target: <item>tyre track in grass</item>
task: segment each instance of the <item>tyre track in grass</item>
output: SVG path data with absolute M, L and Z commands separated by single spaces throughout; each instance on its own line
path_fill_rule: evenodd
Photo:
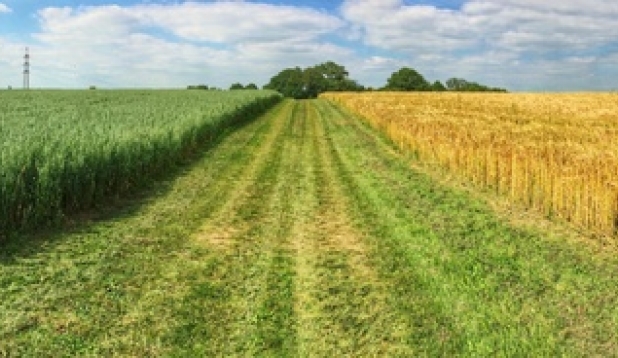
M 4 298 L 1 303 L 0 353 L 20 355 L 75 354 L 158 356 L 170 351 L 174 344 L 168 333 L 185 324 L 179 304 L 189 301 L 187 294 L 194 284 L 206 278 L 213 278 L 213 291 L 217 291 L 217 275 L 225 273 L 217 256 L 187 240 L 199 227 L 202 218 L 217 209 L 237 183 L 229 178 L 238 177 L 254 160 L 255 149 L 279 131 L 271 129 L 273 116 L 290 107 L 288 103 L 280 105 L 261 118 L 228 135 L 219 146 L 205 153 L 204 157 L 177 178 L 154 189 L 153 197 L 117 217 L 88 224 L 69 233 L 31 238 L 33 249 L 20 249 L 16 258 L 2 257 L 0 288 Z M 11 288 L 18 282 L 19 291 Z
M 141 233 L 136 238 L 136 242 L 171 241 L 177 235 L 177 246 L 166 255 L 159 271 L 159 276 L 121 319 L 123 329 L 128 329 L 132 333 L 124 337 L 120 335 L 105 344 L 114 352 L 120 347 L 125 347 L 129 351 L 137 346 L 141 349 L 147 344 L 140 341 L 145 334 L 155 338 L 159 351 L 168 354 L 200 352 L 229 352 L 231 338 L 241 336 L 243 332 L 235 331 L 229 318 L 241 315 L 245 308 L 230 297 L 236 297 L 232 286 L 226 287 L 226 279 L 237 274 L 221 252 L 235 245 L 234 239 L 241 237 L 249 228 L 234 216 L 237 209 L 248 199 L 256 175 L 267 166 L 284 131 L 284 124 L 294 112 L 295 104 L 287 100 L 250 125 L 233 133 L 199 163 L 178 180 L 168 197 L 163 200 L 158 200 L 146 211 L 134 219 L 131 231 Z M 204 220 L 216 223 L 209 233 L 205 233 Z M 212 301 L 213 305 L 204 305 L 205 299 Z M 178 226 L 177 220 L 182 222 L 182 227 Z M 246 258 L 235 256 L 236 260 Z
M 432 307 L 436 317 L 449 317 L 440 323 L 444 332 L 431 330 L 432 324 L 426 320 L 418 334 L 412 335 L 410 343 L 433 355 L 452 354 L 456 355 L 579 356 L 606 356 L 615 354 L 618 310 L 610 302 L 617 302 L 615 278 L 618 274 L 616 261 L 590 257 L 589 251 L 560 240 L 544 238 L 542 233 L 514 228 L 503 222 L 483 203 L 462 192 L 444 187 L 426 175 L 410 170 L 406 158 L 393 149 L 381 135 L 347 112 L 330 103 L 323 106 L 348 130 L 342 131 L 337 144 L 355 141 L 359 144 L 353 151 L 348 146 L 338 152 L 342 168 L 351 168 L 361 162 L 368 169 L 367 174 L 348 181 L 350 191 L 356 193 L 359 209 L 374 236 L 381 239 L 375 243 L 384 256 L 394 259 L 388 270 L 410 274 L 426 294 L 425 309 Z M 432 337 L 446 337 L 442 345 L 431 344 Z
M 217 282 L 220 276 L 228 274 L 219 254 L 219 250 L 226 250 L 234 245 L 234 239 L 242 235 L 247 229 L 234 215 L 237 207 L 243 203 L 247 196 L 256 174 L 266 166 L 275 149 L 274 145 L 283 133 L 283 118 L 293 115 L 294 106 L 290 101 L 280 105 L 251 125 L 234 133 L 218 147 L 214 149 L 200 165 L 193 168 L 176 188 L 178 197 L 172 208 L 183 207 L 186 211 L 172 214 L 165 206 L 154 206 L 149 214 L 140 216 L 140 222 L 149 217 L 156 218 L 153 225 L 142 237 L 152 237 L 163 222 L 168 222 L 168 227 L 174 225 L 169 218 L 176 218 L 180 215 L 189 220 L 184 222 L 183 232 L 193 232 L 190 236 L 193 240 L 186 240 L 174 253 L 173 260 L 165 266 L 174 268 L 161 271 L 162 276 L 176 285 L 168 285 L 167 290 L 150 290 L 169 299 L 178 299 L 195 312 L 202 311 L 201 303 L 195 301 L 201 295 L 218 297 L 225 292 Z M 196 317 L 191 317 L 188 322 L 176 319 L 182 315 L 182 309 L 169 307 L 165 312 L 170 318 L 167 323 L 170 329 L 176 323 L 179 335 L 171 334 L 171 343 L 190 347 L 195 343 L 198 347 L 202 346 L 200 335 L 217 337 L 217 332 L 224 332 L 231 322 L 221 315 L 210 316 L 210 323 L 217 323 L 217 329 L 204 329 L 201 322 L 195 322 Z M 150 295 L 145 295 L 122 320 L 126 322 L 144 322 L 144 313 L 162 312 L 156 307 L 162 305 L 160 296 L 156 300 Z M 230 305 L 218 307 L 230 315 L 241 308 Z M 212 223 L 210 227 L 199 226 L 206 218 Z M 212 277 L 214 284 L 204 283 L 206 277 Z M 180 205 L 179 199 L 188 201 L 185 205 Z M 159 316 L 158 321 L 166 321 Z M 165 231 L 160 236 L 165 237 Z
M 226 275 L 219 275 L 220 286 L 226 288 L 226 325 L 218 325 L 218 332 L 210 332 L 209 338 L 188 349 L 175 352 L 181 354 L 303 356 L 360 356 L 391 355 L 406 352 L 399 334 L 402 324 L 386 306 L 386 287 L 380 283 L 368 260 L 362 237 L 346 214 L 347 202 L 334 172 L 332 154 L 325 150 L 326 140 L 323 122 L 316 113 L 315 102 L 299 102 L 292 116 L 275 118 L 280 122 L 272 128 L 284 128 L 268 157 L 254 174 L 245 195 L 233 195 L 239 200 L 221 207 L 231 209 L 208 218 L 200 230 L 198 237 L 212 235 L 207 231 L 222 232 L 215 227 L 222 222 L 235 228 L 231 230 L 224 249 L 219 251 L 221 265 L 225 266 Z M 207 317 L 221 314 L 221 301 L 203 302 L 204 320 L 222 322 L 223 318 Z M 217 250 L 222 245 L 217 241 L 201 241 Z M 189 336 L 181 330 L 181 337 Z
M 309 163 L 306 190 L 312 206 L 311 215 L 297 221 L 294 245 L 297 251 L 297 268 L 299 287 L 297 297 L 297 311 L 299 315 L 299 351 L 301 356 L 405 356 L 411 352 L 403 343 L 402 334 L 405 323 L 388 305 L 387 298 L 389 289 L 388 284 L 381 280 L 369 258 L 372 254 L 366 245 L 363 233 L 357 229 L 349 216 L 350 205 L 335 167 L 333 154 L 329 147 L 325 120 L 316 109 L 316 101 L 311 101 L 308 105 L 311 146 L 303 163 Z
M 294 218 L 290 210 L 294 200 L 290 192 L 296 181 L 293 169 L 297 162 L 298 152 L 290 149 L 290 138 L 295 129 L 293 125 L 303 113 L 301 106 L 295 102 L 295 109 L 291 115 L 281 119 L 282 135 L 274 145 L 274 149 L 261 171 L 253 178 L 248 197 L 237 209 L 236 214 L 249 229 L 240 239 L 236 248 L 243 258 L 236 269 L 241 273 L 240 279 L 242 290 L 237 293 L 244 298 L 243 313 L 236 318 L 236 332 L 240 332 L 239 339 L 236 343 L 238 350 L 249 356 L 272 355 L 288 356 L 296 350 L 295 325 L 292 294 L 294 289 L 293 257 L 289 253 L 287 246 L 288 234 Z
M 373 145 L 373 140 L 354 123 L 355 119 L 344 115 L 328 102 L 321 102 L 318 107 L 322 115 L 331 119 L 326 124 L 330 134 L 329 145 L 334 154 L 339 172 L 347 187 L 348 194 L 354 198 L 356 215 L 366 228 L 375 250 L 375 257 L 384 257 L 388 260 L 378 261 L 383 279 L 393 282 L 393 289 L 390 302 L 398 311 L 399 315 L 407 318 L 405 343 L 413 348 L 416 355 L 432 355 L 456 354 L 463 342 L 447 309 L 438 301 L 431 285 L 438 279 L 431 262 L 439 256 L 439 252 L 428 252 L 425 241 L 431 239 L 431 231 L 423 227 L 422 223 L 415 223 L 398 210 L 400 203 L 389 197 L 394 188 L 382 181 L 375 178 L 380 170 L 386 170 L 371 165 L 372 161 L 380 160 L 383 155 L 383 148 Z M 403 248 L 399 241 L 409 241 L 418 246 Z
M 269 165 L 268 161 L 279 148 L 276 145 L 284 134 L 285 126 L 291 116 L 295 116 L 296 106 L 292 101 L 287 101 L 277 113 L 272 114 L 273 119 L 264 122 L 266 132 L 259 136 L 252 136 L 250 141 L 255 141 L 254 147 L 244 146 L 237 150 L 238 154 L 226 159 L 226 164 L 220 169 L 225 170 L 230 167 L 236 168 L 235 172 L 228 173 L 215 170 L 211 174 L 219 177 L 220 184 L 213 187 L 213 194 L 218 194 L 211 201 L 219 203 L 219 207 L 206 213 L 205 219 L 208 219 L 198 231 L 195 237 L 198 241 L 203 241 L 206 245 L 219 248 L 223 250 L 231 248 L 234 244 L 232 238 L 240 236 L 249 228 L 242 227 L 238 212 L 241 206 L 251 195 L 255 195 L 255 179 L 259 172 Z M 235 158 L 244 155 L 251 155 L 251 160 L 247 162 L 239 161 Z
M 278 244 L 262 232 L 268 225 L 265 221 L 268 205 L 275 205 L 274 197 L 278 189 L 276 180 L 281 171 L 284 139 L 288 131 L 288 124 L 297 112 L 297 104 L 292 101 L 286 101 L 285 106 L 279 113 L 270 117 L 268 131 L 251 151 L 252 159 L 236 177 L 220 177 L 222 195 L 218 209 L 203 217 L 189 244 L 206 250 L 213 263 L 209 268 L 210 275 L 202 275 L 193 282 L 191 292 L 186 296 L 182 305 L 183 321 L 170 338 L 177 347 L 172 354 L 183 355 L 218 355 L 231 356 L 246 353 L 252 355 L 271 349 L 272 344 L 279 348 L 287 343 L 271 337 L 263 337 L 260 330 L 264 325 L 285 325 L 285 322 L 271 323 L 280 320 L 278 314 L 285 315 L 284 309 L 272 309 L 273 316 L 265 317 L 263 308 L 271 291 L 278 294 L 286 292 L 286 282 L 275 281 L 271 285 L 282 285 L 269 290 L 267 283 L 273 270 L 278 271 L 285 276 L 285 261 L 273 251 Z M 237 184 L 230 186 L 224 184 L 231 181 Z M 202 262 L 204 257 L 197 257 Z
M 360 234 L 346 214 L 348 204 L 336 177 L 330 152 L 324 150 L 326 134 L 311 102 L 287 101 L 255 122 L 233 133 L 137 211 L 119 219 L 94 223 L 75 233 L 63 236 L 59 244 L 38 256 L 35 263 L 26 263 L 28 276 L 35 270 L 49 271 L 55 281 L 42 286 L 40 302 L 25 300 L 14 294 L 5 299 L 3 321 L 10 323 L 1 332 L 6 341 L 0 343 L 0 352 L 14 352 L 25 355 L 56 354 L 151 356 L 360 356 L 402 353 L 396 331 L 400 328 L 385 305 L 385 287 L 378 283 Z M 23 309 L 27 316 L 16 314 L 15 307 Z M 66 269 L 71 269 L 69 277 L 61 276 Z
M 476 273 L 472 271 L 469 277 L 462 277 L 463 272 L 457 272 L 459 259 L 464 257 L 444 246 L 449 234 L 456 235 L 461 234 L 447 229 L 453 220 L 464 226 L 472 223 L 462 223 L 457 211 L 443 212 L 440 205 L 464 205 L 458 209 L 465 213 L 468 209 L 458 196 L 443 188 L 435 187 L 424 177 L 404 166 L 402 159 L 383 142 L 378 133 L 371 131 L 331 104 L 324 104 L 324 110 L 332 114 L 339 127 L 346 127 L 347 131 L 338 130 L 339 138 L 334 142 L 336 146 L 354 140 L 357 144 L 352 152 L 348 147 L 337 149 L 340 167 L 348 173 L 350 191 L 356 193 L 360 214 L 374 227 L 368 228 L 375 238 L 382 238 L 374 243 L 391 261 L 385 264 L 386 272 L 392 272 L 391 278 L 399 281 L 398 291 L 405 300 L 397 302 L 402 314 L 409 313 L 413 330 L 408 338 L 408 343 L 424 354 L 435 355 L 486 355 L 498 352 L 505 354 L 524 354 L 530 347 L 530 338 L 536 339 L 535 344 L 546 343 L 547 354 L 560 352 L 554 341 L 541 333 L 534 337 L 524 337 L 516 327 L 507 327 L 502 333 L 505 337 L 497 337 L 493 334 L 500 325 L 491 318 L 492 312 L 483 308 L 484 298 L 471 296 L 466 286 Z M 360 161 L 367 169 L 365 175 L 354 175 L 354 168 Z M 512 342 L 507 345 L 498 341 L 506 337 Z M 449 266 L 453 268 L 453 272 L 445 271 Z M 505 300 L 504 305 L 512 304 Z M 440 344 L 434 344 L 437 338 Z
M 252 123 L 233 132 L 170 183 L 160 185 L 151 198 L 108 220 L 99 220 L 53 238 L 22 241 L 35 244 L 14 254 L 0 254 L 0 356 L 317 356 L 556 356 L 610 356 L 616 351 L 618 274 L 615 263 L 597 264 L 556 245 L 546 245 L 539 236 L 508 228 L 470 197 L 436 184 L 428 177 L 411 170 L 384 138 L 341 109 L 322 101 L 286 101 Z

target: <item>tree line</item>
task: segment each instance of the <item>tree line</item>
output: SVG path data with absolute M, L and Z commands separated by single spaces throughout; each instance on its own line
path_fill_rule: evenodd
M 377 90 L 382 91 L 433 91 L 440 92 L 444 91 L 471 92 L 507 92 L 507 89 L 487 86 L 460 78 L 450 78 L 444 84 L 439 81 L 431 83 L 424 78 L 420 73 L 410 67 L 404 67 L 391 74 L 385 86 L 377 89 L 362 86 L 356 81 L 349 78 L 349 73 L 345 67 L 332 61 L 301 69 L 303 68 L 297 67 L 284 69 L 274 76 L 270 80 L 263 88 L 277 91 L 286 97 L 300 99 L 315 98 L 321 93 L 329 91 L 356 91 L 356 92 Z M 245 86 L 240 83 L 235 83 L 230 86 L 229 90 L 259 89 L 256 85 L 252 83 Z M 204 85 L 188 86 L 189 89 L 214 89 Z
M 230 86 L 229 90 L 257 90 L 259 89 L 257 85 L 253 83 L 247 84 L 249 85 L 244 85 L 240 83 L 234 83 Z M 192 90 L 202 90 L 221 91 L 222 89 L 215 87 L 210 87 L 206 85 L 202 84 L 198 85 L 191 85 L 187 86 L 187 89 Z
M 300 99 L 317 97 L 320 93 L 330 91 L 369 91 L 375 89 L 362 86 L 356 81 L 349 78 L 349 72 L 342 66 L 330 61 L 325 63 L 303 69 L 298 67 L 285 69 L 274 76 L 264 88 L 278 91 L 285 96 Z M 420 73 L 410 67 L 403 67 L 389 77 L 385 86 L 376 90 L 391 91 L 459 91 L 482 92 L 508 92 L 505 89 L 487 86 L 460 78 L 451 78 L 443 85 L 439 80 L 431 83 L 424 78 Z

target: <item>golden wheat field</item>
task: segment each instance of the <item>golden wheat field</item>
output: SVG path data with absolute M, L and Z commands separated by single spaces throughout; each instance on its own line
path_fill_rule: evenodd
M 516 202 L 540 210 L 549 217 L 558 217 L 597 234 L 616 237 L 618 230 L 618 93 L 518 94 L 426 93 L 382 93 L 329 93 L 322 96 L 337 102 L 359 114 L 375 127 L 385 132 L 400 147 L 415 154 L 422 161 L 438 164 L 480 186 L 490 188 Z

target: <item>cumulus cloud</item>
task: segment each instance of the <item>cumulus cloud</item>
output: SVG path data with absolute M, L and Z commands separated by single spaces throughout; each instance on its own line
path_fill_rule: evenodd
M 236 2 L 220 2 L 208 5 L 197 3 L 188 3 L 172 6 L 158 6 L 136 7 L 136 14 L 148 21 L 168 29 L 178 36 L 186 39 L 217 42 L 258 41 L 271 41 L 311 39 L 330 32 L 343 26 L 343 22 L 339 18 L 308 8 L 302 8 L 287 6 L 276 6 L 268 4 Z
M 618 47 L 618 4 L 601 0 L 565 0 L 558 2 L 542 2 L 534 0 L 505 0 L 498 2 L 479 0 L 465 1 L 459 9 L 449 9 L 426 5 L 410 5 L 402 0 L 346 0 L 341 7 L 341 14 L 361 36 L 362 41 L 367 45 L 400 54 L 419 66 L 443 75 L 469 75 L 500 80 L 502 85 L 529 88 L 551 83 L 552 88 L 567 88 L 574 83 L 571 79 L 565 80 L 560 78 L 568 73 L 581 79 L 580 87 L 595 87 L 594 73 L 600 70 L 593 65 L 609 55 Z M 521 74 L 537 73 L 539 81 L 530 80 L 532 85 L 525 86 L 515 77 Z M 430 57 L 441 58 L 441 62 L 425 60 Z M 562 67 L 568 70 L 552 71 L 553 67 Z M 545 74 L 555 72 L 553 77 Z M 446 72 L 453 69 L 457 72 Z
M 24 46 L 16 43 L 7 39 L 0 38 L 0 79 L 14 78 L 19 79 L 22 73 L 24 50 Z M 9 83 L 0 82 L 0 86 L 8 85 Z
M 476 0 L 466 2 L 459 10 L 443 9 L 434 6 L 420 5 L 407 5 L 401 0 L 376 1 L 372 0 L 347 0 L 342 6 L 343 17 L 364 32 L 364 41 L 373 46 L 406 51 L 427 50 L 433 47 L 435 52 L 444 52 L 484 45 L 498 46 L 519 51 L 546 51 L 550 49 L 562 49 L 568 46 L 572 49 L 585 49 L 615 41 L 618 29 L 618 4 L 609 4 L 603 0 L 567 0 L 560 2 L 539 2 L 531 0 L 506 0 L 499 3 Z
M 530 0 L 419 0 L 344 0 L 336 13 L 307 7 L 269 4 L 257 1 L 224 1 L 190 2 L 145 0 L 133 5 L 119 5 L 48 7 L 37 11 L 38 30 L 34 33 L 0 35 L 1 59 L 0 78 L 20 84 L 24 42 L 30 42 L 33 86 L 85 87 L 92 84 L 104 87 L 173 87 L 199 83 L 224 87 L 234 82 L 266 83 L 277 71 L 290 66 L 308 66 L 331 59 L 346 66 L 354 79 L 371 86 L 382 86 L 391 73 L 404 66 L 415 67 L 431 81 L 455 76 L 512 89 L 615 89 L 618 72 L 615 65 L 618 54 L 618 3 L 604 0 L 565 0 L 558 2 Z M 0 3 L 0 13 L 13 11 L 9 7 Z
M 343 17 L 351 23 L 355 28 L 363 33 L 363 40 L 369 45 L 382 48 L 407 52 L 423 52 L 431 50 L 453 50 L 470 46 L 474 40 L 476 33 L 476 28 L 467 22 L 471 21 L 457 11 L 422 5 L 404 5 L 403 1 L 395 0 L 376 1 L 372 0 L 345 1 L 341 9 Z
M 404 61 L 390 57 L 376 55 L 372 55 L 367 57 L 359 57 L 349 60 L 349 67 L 350 77 L 362 84 L 371 87 L 381 87 L 386 83 L 386 79 L 395 71 L 400 68 L 406 66 L 410 66 L 410 64 Z
M 38 52 L 38 66 L 51 69 L 44 74 L 56 73 L 65 80 L 66 85 L 85 86 L 89 83 L 116 86 L 181 86 L 196 82 L 225 87 L 235 81 L 264 83 L 277 71 L 285 67 L 314 63 L 348 55 L 350 51 L 326 41 L 323 37 L 340 29 L 346 24 L 338 17 L 309 8 L 238 2 L 143 4 L 131 6 L 54 7 L 42 9 L 37 14 L 41 31 L 34 36 L 41 43 L 32 52 Z
M 121 7 L 116 5 L 93 7 L 71 8 L 50 8 L 39 11 L 39 16 L 43 29 L 48 32 L 65 34 L 77 30 L 92 30 L 92 27 L 100 25 L 111 25 L 112 34 L 123 33 L 142 28 L 155 27 L 186 40 L 223 43 L 249 41 L 279 41 L 289 39 L 311 39 L 332 31 L 343 26 L 343 22 L 339 18 L 312 9 L 256 3 L 233 2 L 196 3 L 186 3 L 166 5 L 148 4 L 129 7 Z

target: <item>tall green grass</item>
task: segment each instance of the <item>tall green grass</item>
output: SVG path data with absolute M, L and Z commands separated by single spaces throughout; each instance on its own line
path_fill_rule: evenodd
M 210 142 L 231 125 L 254 118 L 279 100 L 280 96 L 276 92 L 263 91 L 206 92 L 202 91 L 4 91 L 0 93 L 0 237 L 20 229 L 53 225 L 68 214 L 95 207 L 100 203 L 134 189 L 160 175 L 174 165 L 184 160 L 196 150 Z

